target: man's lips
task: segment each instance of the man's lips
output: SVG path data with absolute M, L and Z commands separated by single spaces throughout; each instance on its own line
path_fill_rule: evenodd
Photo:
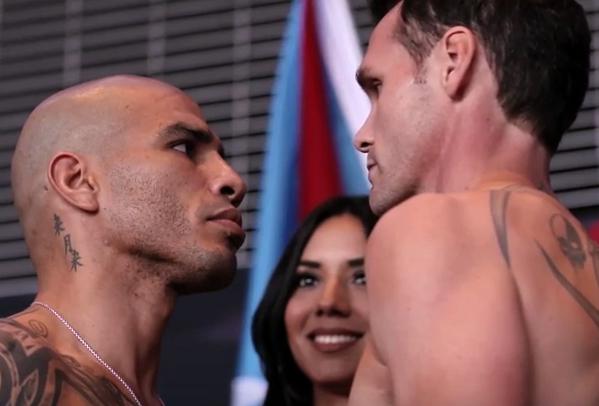
M 369 171 L 374 167 L 377 165 L 375 160 L 374 159 L 369 157 L 366 162 L 367 170 Z
M 347 349 L 352 346 L 363 337 L 364 333 L 357 331 L 345 329 L 318 329 L 307 335 L 313 345 L 318 351 L 325 352 L 335 352 Z
M 242 226 L 242 218 L 240 210 L 233 208 L 228 208 L 218 212 L 214 215 L 209 217 L 209 220 L 226 220 L 234 222 L 240 229 Z
M 368 160 L 367 163 L 367 165 L 368 179 L 371 184 L 373 184 L 373 178 L 372 180 L 373 174 L 372 168 L 376 167 L 376 163 L 373 161 Z
M 245 238 L 245 233 L 242 228 L 242 219 L 241 212 L 235 208 L 229 208 L 220 211 L 208 218 L 208 220 L 215 223 L 228 230 L 228 236 L 232 238 L 238 249 L 241 246 Z

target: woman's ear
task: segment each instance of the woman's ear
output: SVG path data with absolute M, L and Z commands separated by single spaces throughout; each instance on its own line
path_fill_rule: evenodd
M 455 100 L 460 99 L 471 80 L 471 76 L 475 61 L 477 49 L 477 40 L 474 34 L 470 29 L 460 26 L 456 26 L 450 28 L 443 36 L 439 43 L 438 53 L 439 51 L 442 67 L 442 84 L 446 93 L 450 98 Z
M 76 154 L 68 152 L 60 152 L 53 157 L 48 168 L 48 179 L 50 184 L 54 189 L 58 195 L 71 205 L 89 213 L 93 213 L 99 211 L 99 205 L 97 195 L 99 188 L 93 177 L 89 173 L 89 169 L 84 160 Z

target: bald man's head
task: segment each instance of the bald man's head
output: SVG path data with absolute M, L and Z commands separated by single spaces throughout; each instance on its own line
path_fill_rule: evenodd
M 43 196 L 46 189 L 48 165 L 53 157 L 60 152 L 70 152 L 82 155 L 93 153 L 97 158 L 108 153 L 119 145 L 119 135 L 125 132 L 132 123 L 131 117 L 135 115 L 141 97 L 149 92 L 179 92 L 179 90 L 166 84 L 153 79 L 133 76 L 115 76 L 85 83 L 63 90 L 43 101 L 30 115 L 26 121 L 21 133 L 13 156 L 11 171 L 13 192 L 15 204 L 21 216 L 26 217 L 37 199 Z
M 11 165 L 11 183 L 15 207 L 17 208 L 31 257 L 37 267 L 38 258 L 46 256 L 48 233 L 39 224 L 47 224 L 57 210 L 56 204 L 77 203 L 63 196 L 56 200 L 58 188 L 52 175 L 54 163 L 67 161 L 58 159 L 61 155 L 70 154 L 82 170 L 88 170 L 92 159 L 97 167 L 105 168 L 108 160 L 125 140 L 127 131 L 143 119 L 148 102 L 172 94 L 186 96 L 178 89 L 162 82 L 148 78 L 122 75 L 109 77 L 80 84 L 61 91 L 51 96 L 38 105 L 26 120 L 16 146 Z M 85 205 L 71 208 L 86 209 Z
M 123 258 L 125 262 L 143 264 L 138 267 L 145 270 L 144 277 L 161 278 L 181 291 L 216 288 L 230 281 L 235 262 L 235 252 L 243 240 L 243 230 L 236 226 L 240 214 L 233 208 L 241 202 L 245 189 L 244 181 L 223 161 L 221 143 L 208 127 L 197 104 L 180 90 L 157 80 L 128 76 L 118 76 L 82 84 L 62 91 L 42 102 L 27 119 L 19 139 L 12 162 L 12 182 L 15 204 L 19 211 L 31 257 L 40 276 L 40 268 L 60 268 L 92 263 L 101 268 L 111 268 L 110 258 Z

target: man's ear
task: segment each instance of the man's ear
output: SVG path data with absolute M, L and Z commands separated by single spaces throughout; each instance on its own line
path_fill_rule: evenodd
M 89 169 L 84 160 L 74 153 L 66 152 L 60 152 L 53 157 L 48 168 L 48 179 L 50 184 L 59 195 L 67 202 L 71 205 L 87 212 L 93 213 L 99 210 L 97 195 L 99 189 L 94 177 L 89 174 Z
M 447 94 L 450 98 L 455 100 L 460 99 L 471 80 L 471 76 L 473 71 L 477 49 L 477 41 L 473 32 L 467 28 L 460 26 L 450 27 L 439 42 L 439 50 L 441 54 L 442 70 L 442 84 Z

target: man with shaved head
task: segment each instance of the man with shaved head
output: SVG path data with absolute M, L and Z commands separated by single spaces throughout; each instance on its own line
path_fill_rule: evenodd
M 368 280 L 370 339 L 357 372 L 349 402 L 351 406 L 599 406 L 599 247 L 589 238 L 580 222 L 561 204 L 551 190 L 548 165 L 562 137 L 574 121 L 585 96 L 589 74 L 591 37 L 583 8 L 573 0 L 371 0 L 382 17 L 374 29 L 357 77 L 371 101 L 371 112 L 354 140 L 357 148 L 368 155 L 367 162 L 371 184 L 370 203 L 380 219 L 368 242 L 365 267 Z
M 180 90 L 156 80 L 130 76 L 117 76 L 78 85 L 60 92 L 44 101 L 31 113 L 21 132 L 12 162 L 12 187 L 30 255 L 38 275 L 38 293 L 31 307 L 0 322 L 0 405 L 46 404 L 69 405 L 161 405 L 156 386 L 161 336 L 179 294 L 219 289 L 231 283 L 236 265 L 235 253 L 244 239 L 238 207 L 246 191 L 243 181 L 224 160 L 220 142 L 207 125 L 197 104 Z

